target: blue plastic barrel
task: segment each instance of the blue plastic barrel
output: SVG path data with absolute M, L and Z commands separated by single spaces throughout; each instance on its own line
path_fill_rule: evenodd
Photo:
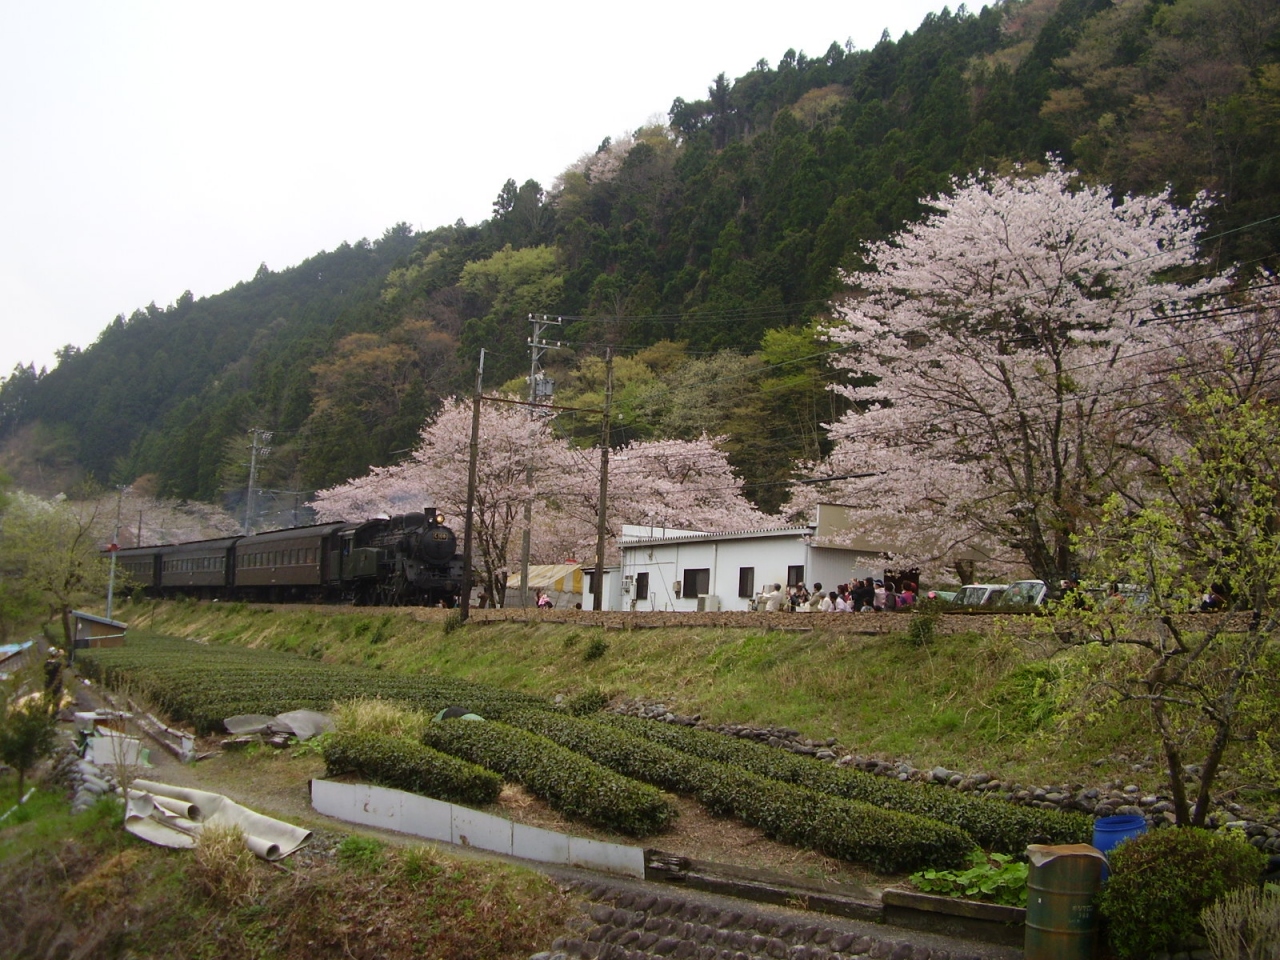
M 1116 815 L 1095 820 L 1092 845 L 1109 858 L 1110 851 L 1126 840 L 1145 833 L 1147 829 L 1145 817 L 1139 815 Z M 1103 867 L 1102 881 L 1105 882 L 1109 875 L 1109 867 Z

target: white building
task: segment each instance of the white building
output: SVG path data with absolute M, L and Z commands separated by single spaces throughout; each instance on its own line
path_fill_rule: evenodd
M 606 570 L 603 609 L 651 611 L 749 610 L 754 597 L 773 583 L 789 586 L 804 583 L 811 591 L 815 582 L 823 583 L 824 592 L 855 579 L 884 576 L 885 546 L 847 538 L 836 547 L 826 537 L 845 530 L 843 509 L 832 505 L 820 505 L 816 525 L 715 533 L 624 525 L 619 544 L 622 554 L 621 567 Z M 589 593 L 583 607 L 591 606 Z

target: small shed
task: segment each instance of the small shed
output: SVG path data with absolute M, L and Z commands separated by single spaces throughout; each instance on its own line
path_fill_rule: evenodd
M 76 649 L 125 646 L 126 623 L 80 611 L 71 611 L 74 622 L 74 645 Z

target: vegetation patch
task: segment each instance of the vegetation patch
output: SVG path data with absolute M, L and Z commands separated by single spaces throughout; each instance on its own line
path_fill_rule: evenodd
M 692 728 L 617 715 L 605 719 L 610 726 L 701 758 L 735 766 L 767 778 L 801 786 L 826 794 L 935 820 L 964 831 L 986 850 L 1018 855 L 1031 843 L 1087 843 L 1092 837 L 1092 819 L 1079 814 L 1020 807 L 995 798 L 982 798 L 928 784 L 904 783 L 849 768 L 841 768 L 761 744 Z
M 323 751 L 329 775 L 352 774 L 373 783 L 443 800 L 475 806 L 482 806 L 494 802 L 501 791 L 502 778 L 482 767 L 431 748 L 407 737 L 365 732 L 339 730 L 325 738 Z
M 501 723 L 458 720 L 431 723 L 424 736 L 426 745 L 501 773 L 508 780 L 522 784 L 566 817 L 640 838 L 660 831 L 678 815 L 675 807 L 656 789 L 607 768 L 544 737 Z
M 511 721 L 622 774 L 647 781 L 668 790 L 694 796 L 715 815 L 734 817 L 765 832 L 768 837 L 889 872 L 962 863 L 975 843 L 962 831 L 938 822 L 824 794 L 792 784 L 772 780 L 731 765 L 704 760 L 597 722 L 543 712 L 526 711 L 512 715 Z
M 1195 828 L 1160 829 L 1131 839 L 1117 847 L 1109 856 L 1111 876 L 1098 898 L 1098 911 L 1108 922 L 1110 942 L 1121 958 L 1145 958 L 1185 948 L 1204 933 L 1199 920 L 1202 910 L 1232 890 L 1255 886 L 1266 862 L 1264 855 L 1252 847 L 1241 832 L 1218 834 Z
M 334 703 L 362 697 L 394 700 L 431 713 L 458 703 L 486 716 L 499 716 L 516 707 L 549 706 L 543 699 L 464 680 L 445 677 L 401 674 L 306 659 L 284 653 L 218 644 L 203 644 L 131 633 L 127 647 L 85 650 L 76 658 L 83 674 L 114 687 L 125 684 L 166 713 L 175 722 L 191 724 L 201 736 L 221 731 L 224 717 L 248 713 L 272 715 L 296 709 L 328 710 Z

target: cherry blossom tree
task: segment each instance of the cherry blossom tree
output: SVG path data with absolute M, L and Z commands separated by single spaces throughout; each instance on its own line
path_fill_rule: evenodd
M 980 549 L 997 564 L 1021 564 L 1050 583 L 1074 573 L 1072 537 L 1112 490 L 1123 488 L 1143 472 L 1139 451 L 1160 425 L 1140 414 L 1146 391 L 1175 365 L 1182 342 L 1198 328 L 1193 305 L 1224 287 L 1224 278 L 1176 280 L 1205 273 L 1195 249 L 1200 204 L 1187 211 L 1174 205 L 1168 195 L 1113 198 L 1104 186 L 1087 184 L 1055 163 L 1039 174 L 1019 169 L 1007 177 L 981 176 L 954 183 L 952 193 L 932 200 L 933 215 L 864 253 L 870 271 L 847 278 L 858 288 L 828 335 L 848 348 L 836 363 L 858 378 L 840 388 L 854 408 L 831 428 L 836 450 L 826 462 L 807 465 L 816 476 L 866 475 L 796 489 L 791 510 L 802 513 L 821 497 L 862 508 L 859 535 L 876 537 L 923 565 L 966 545 Z
M 576 448 L 554 434 L 553 420 L 530 418 L 526 407 L 486 400 L 481 409 L 479 453 L 473 527 L 481 583 L 499 603 L 505 598 L 506 575 L 524 530 L 524 503 L 534 500 L 531 557 L 537 563 L 594 557 L 599 489 L 600 450 Z M 711 437 L 692 441 L 658 441 L 633 444 L 611 453 L 606 524 L 611 546 L 623 523 L 650 523 L 700 529 L 743 529 L 767 522 L 741 494 L 741 483 Z M 390 515 L 433 505 L 455 519 L 454 527 L 461 530 L 466 504 L 471 414 L 471 401 L 452 398 L 422 431 L 420 443 L 407 463 L 372 469 L 367 475 L 318 493 L 314 504 L 320 521 Z
M 758 511 L 742 493 L 742 480 L 735 474 L 719 444 L 724 440 L 704 435 L 695 441 L 669 440 L 635 442 L 611 452 L 606 523 L 610 540 L 620 535 L 622 524 L 638 524 L 710 531 L 750 530 L 777 522 Z M 588 552 L 586 543 L 580 546 L 580 553 L 594 555 L 595 527 L 598 506 L 600 449 L 570 449 L 567 455 L 578 463 L 578 468 L 566 470 L 564 475 L 578 477 L 577 485 L 564 487 L 555 499 L 561 513 L 590 528 Z
M 547 420 L 529 418 L 528 411 L 520 406 L 488 402 L 481 405 L 477 482 L 473 519 L 473 545 L 483 585 L 500 603 L 504 596 L 511 545 L 519 543 L 525 502 L 541 487 L 549 486 L 549 472 L 559 460 L 555 448 L 563 443 L 552 438 Z M 359 519 L 433 507 L 458 520 L 452 526 L 461 531 L 467 500 L 472 405 L 469 399 L 451 398 L 421 432 L 419 443 L 408 462 L 373 469 L 365 476 L 317 493 L 314 503 L 320 520 Z M 526 479 L 532 469 L 532 486 Z

